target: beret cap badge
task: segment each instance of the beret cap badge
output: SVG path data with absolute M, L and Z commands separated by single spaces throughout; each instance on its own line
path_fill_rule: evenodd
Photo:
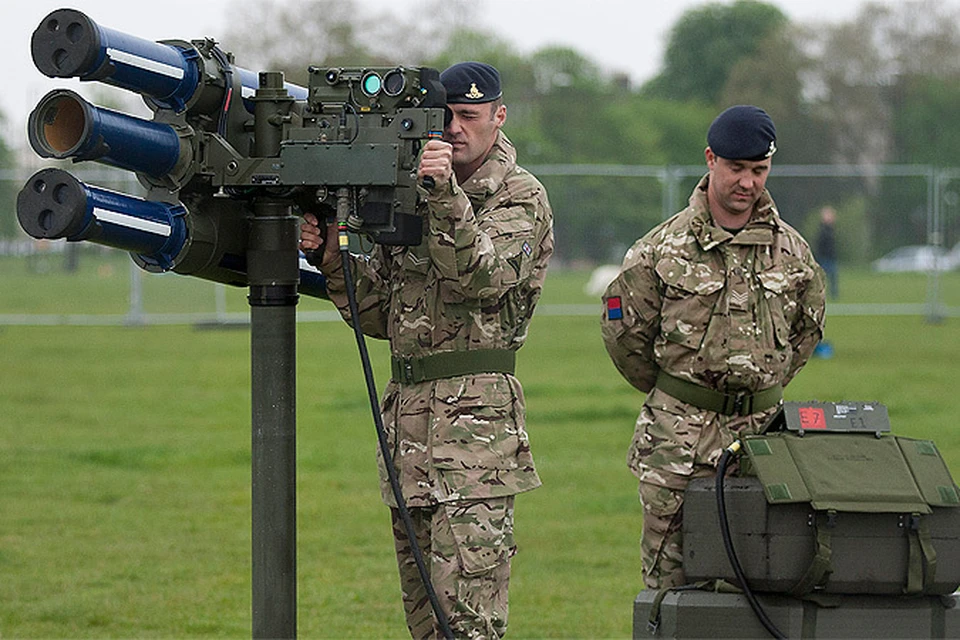
M 477 87 L 476 83 L 471 83 L 470 91 L 464 94 L 466 98 L 474 100 L 478 100 L 484 97 L 484 93 L 480 92 Z

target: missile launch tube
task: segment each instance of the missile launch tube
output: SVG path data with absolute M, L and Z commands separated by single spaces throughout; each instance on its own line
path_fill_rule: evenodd
M 235 286 L 247 286 L 246 229 L 243 219 L 226 219 L 222 216 L 191 214 L 183 205 L 150 201 L 109 190 L 85 184 L 64 170 L 48 167 L 34 174 L 20 191 L 17 200 L 17 218 L 25 232 L 37 239 L 66 239 L 70 241 L 87 241 L 128 251 L 139 266 L 151 272 L 173 271 Z M 301 257 L 298 292 L 318 298 L 328 298 L 325 277 Z M 231 228 L 217 228 L 217 220 Z
M 192 96 L 201 81 L 196 51 L 186 51 L 169 45 L 153 42 L 100 26 L 82 12 L 72 9 L 59 9 L 46 16 L 32 35 L 31 50 L 34 62 L 38 69 L 49 77 L 77 77 L 82 80 L 96 80 L 149 96 L 162 105 L 180 110 Z
M 193 150 L 188 143 L 181 144 L 181 138 L 171 125 L 146 120 L 90 104 L 72 90 L 54 90 L 44 97 L 30 115 L 28 122 L 28 139 L 35 152 L 42 157 L 62 159 L 90 160 L 159 178 L 170 175 L 177 168 L 188 166 Z
M 46 16 L 31 36 L 31 52 L 35 65 L 45 75 L 52 78 L 76 77 L 82 80 L 95 80 L 142 94 L 161 107 L 180 112 L 187 108 L 200 87 L 212 87 L 222 94 L 230 88 L 228 83 L 206 84 L 203 74 L 204 62 L 198 49 L 189 43 L 170 44 L 150 41 L 99 25 L 82 12 L 72 9 L 58 9 Z M 244 93 L 256 91 L 257 74 L 241 69 L 235 69 L 240 77 Z M 288 83 L 287 89 L 296 99 L 305 100 L 308 92 L 305 88 Z
M 84 240 L 129 251 L 146 257 L 163 269 L 169 269 L 187 240 L 186 209 L 181 205 L 148 201 L 105 189 L 86 185 L 64 170 L 48 168 L 33 175 L 18 195 L 17 204 L 18 219 L 23 229 L 34 238 L 58 239 L 63 238 L 72 241 Z

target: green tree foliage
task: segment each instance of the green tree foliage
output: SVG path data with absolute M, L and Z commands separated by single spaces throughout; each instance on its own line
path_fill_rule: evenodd
M 896 162 L 930 164 L 941 166 L 952 166 L 958 163 L 957 151 L 960 147 L 960 128 L 946 125 L 956 119 L 960 102 L 960 85 L 957 78 L 922 76 L 913 76 L 902 79 L 897 88 L 892 122 L 893 134 L 892 144 Z
M 956 126 L 956 115 L 960 109 L 960 84 L 956 79 L 915 75 L 904 79 L 898 87 L 899 94 L 893 114 L 893 145 L 898 163 L 931 165 L 938 167 L 957 167 L 960 163 L 956 152 L 960 145 L 960 127 Z M 899 235 L 906 229 L 920 242 L 925 241 L 926 211 L 914 211 L 907 221 L 902 214 L 905 203 L 902 195 L 898 193 L 893 206 L 881 208 L 886 214 L 882 228 Z M 941 241 L 948 248 L 960 241 L 960 210 L 957 206 L 956 190 L 960 187 L 960 179 L 944 184 L 945 206 L 940 212 L 944 227 Z M 926 184 L 917 182 L 909 193 L 918 198 L 922 197 Z
M 740 58 L 733 66 L 721 93 L 718 109 L 737 104 L 757 104 L 769 113 L 777 125 L 778 150 L 777 163 L 812 163 L 823 162 L 823 143 L 827 142 L 827 133 L 817 119 L 804 108 L 803 94 L 804 90 L 803 76 L 813 63 L 797 48 L 795 30 L 783 28 L 776 31 L 760 42 L 756 54 Z
M 649 96 L 681 101 L 698 101 L 712 105 L 718 105 L 731 72 L 738 62 L 759 52 L 764 41 L 787 24 L 787 17 L 775 6 L 754 0 L 738 0 L 730 5 L 714 3 L 687 11 L 671 30 L 661 73 L 647 84 L 643 91 Z
M 960 93 L 956 89 L 960 75 L 960 12 L 943 2 L 926 0 L 915 3 L 866 3 L 852 21 L 808 30 L 799 40 L 801 48 L 814 53 L 815 63 L 807 69 L 805 108 L 830 130 L 823 161 L 875 166 L 889 164 L 930 164 L 936 166 L 957 166 L 955 144 L 960 138 L 960 124 L 954 115 L 960 110 Z M 925 178 L 886 178 L 863 180 L 860 187 L 869 198 L 869 208 L 879 253 L 897 245 L 927 242 L 929 235 L 927 201 L 930 186 Z
M 890 114 L 888 105 L 883 98 L 884 88 L 890 85 L 894 76 L 883 60 L 887 50 L 878 34 L 892 17 L 892 8 L 879 6 L 870 11 L 864 11 L 852 22 L 820 30 L 809 45 L 820 50 L 818 63 L 809 81 L 814 93 L 810 105 L 822 118 L 831 123 L 832 141 L 825 154 L 827 161 L 857 164 L 884 161 L 888 155 Z
M 853 21 L 809 31 L 801 39 L 801 46 L 817 52 L 816 64 L 807 68 L 808 108 L 817 112 L 822 120 L 830 123 L 833 142 L 830 155 L 831 161 L 872 163 L 895 162 L 936 162 L 936 153 L 918 157 L 913 153 L 919 140 L 938 144 L 944 122 L 931 117 L 934 112 L 948 113 L 950 104 L 957 104 L 957 92 L 950 88 L 960 77 L 960 12 L 934 0 L 888 4 L 872 3 L 865 5 Z

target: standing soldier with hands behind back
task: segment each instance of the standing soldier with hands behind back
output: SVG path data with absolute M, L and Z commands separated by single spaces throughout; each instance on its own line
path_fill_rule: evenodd
M 770 117 L 758 107 L 742 105 L 722 111 L 709 128 L 705 155 L 708 172 L 695 188 L 687 208 L 650 231 L 627 252 L 621 271 L 605 292 L 602 332 L 605 345 L 617 369 L 631 384 L 647 395 L 638 418 L 627 464 L 639 480 L 639 495 L 643 506 L 642 567 L 645 587 L 655 589 L 684 584 L 681 531 L 684 491 L 693 478 L 714 475 L 723 450 L 742 434 L 755 433 L 778 410 L 783 388 L 807 361 L 822 336 L 824 316 L 824 279 L 806 241 L 781 219 L 765 184 L 776 147 L 776 130 Z
M 500 130 L 506 119 L 497 69 L 483 63 L 469 62 L 452 66 L 441 74 L 451 114 L 442 137 L 425 143 L 418 170 L 419 180 L 431 179 L 417 211 L 423 216 L 424 237 L 418 247 L 377 246 L 370 257 L 352 256 L 361 326 L 366 335 L 390 340 L 393 376 L 384 393 L 382 412 L 394 463 L 435 591 L 456 637 L 498 638 L 506 632 L 510 559 L 516 550 L 513 537 L 513 496 L 540 486 L 525 428 L 525 404 L 520 384 L 514 376 L 515 352 L 523 345 L 553 249 L 552 214 L 543 185 L 516 163 L 516 150 Z M 379 459 L 383 501 L 391 508 L 406 619 L 413 638 L 440 636 L 390 489 L 383 460 Z M 326 247 L 317 217 L 306 213 L 301 235 L 301 250 L 310 251 L 324 247 L 320 269 L 326 275 L 329 294 L 346 320 L 350 318 L 335 230 L 328 229 Z

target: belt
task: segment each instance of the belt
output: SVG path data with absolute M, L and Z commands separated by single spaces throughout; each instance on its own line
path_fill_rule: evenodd
M 475 350 L 443 352 L 417 357 L 404 357 L 392 356 L 391 360 L 392 380 L 406 384 L 413 384 L 425 381 L 456 376 L 483 373 L 504 373 L 513 374 L 515 370 L 516 351 L 502 349 L 488 349 L 486 350 Z
M 779 384 L 752 394 L 744 392 L 726 393 L 705 387 L 670 375 L 661 370 L 658 374 L 655 386 L 676 399 L 703 409 L 726 415 L 736 415 L 745 416 L 764 411 L 777 405 L 782 400 L 782 386 Z

